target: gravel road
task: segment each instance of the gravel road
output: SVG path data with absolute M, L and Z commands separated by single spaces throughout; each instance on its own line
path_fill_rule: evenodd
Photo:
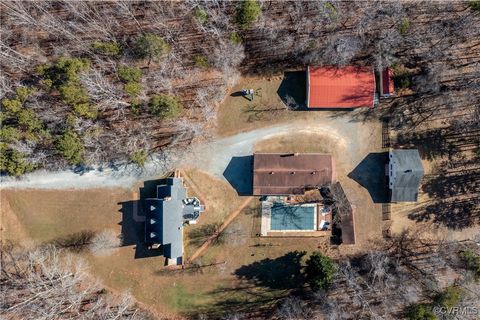
M 379 125 L 353 121 L 347 116 L 316 118 L 315 121 L 299 120 L 245 132 L 199 145 L 188 149 L 173 151 L 168 154 L 154 155 L 142 171 L 132 165 L 123 166 L 115 169 L 109 168 L 95 168 L 87 172 L 77 173 L 70 170 L 51 172 L 40 170 L 23 176 L 17 179 L 6 177 L 2 178 L 1 184 L 2 188 L 79 189 L 106 187 L 123 187 L 128 188 L 138 181 L 158 176 L 167 171 L 177 167 L 188 167 L 200 169 L 223 179 L 223 173 L 232 157 L 250 155 L 256 142 L 266 139 L 291 133 L 321 134 L 330 138 L 337 144 L 345 147 L 348 156 L 338 160 L 348 167 L 352 166 L 360 161 L 373 146 L 378 137 L 372 137 L 373 132 L 378 132 L 378 130 L 369 130 L 369 126 Z

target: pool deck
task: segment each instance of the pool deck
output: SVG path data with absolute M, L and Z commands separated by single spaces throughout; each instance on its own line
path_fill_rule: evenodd
M 290 237 L 296 238 L 305 237 L 327 237 L 331 236 L 331 230 L 327 230 L 323 231 L 274 231 L 266 232 L 266 234 L 261 236 L 264 237 L 285 237 L 283 238 Z
M 329 222 L 331 227 L 332 221 L 332 216 L 331 212 L 323 216 L 321 213 L 323 208 L 324 208 L 323 204 L 318 203 L 314 203 L 304 204 L 306 206 L 316 206 L 314 221 L 317 230 L 271 230 L 271 212 L 272 202 L 268 201 L 263 201 L 262 204 L 261 229 L 261 236 L 264 237 L 322 237 L 331 236 L 331 229 L 327 230 L 318 230 L 321 219 Z

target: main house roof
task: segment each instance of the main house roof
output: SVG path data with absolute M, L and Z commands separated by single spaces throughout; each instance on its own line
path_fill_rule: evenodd
M 336 67 L 315 67 L 309 66 L 307 70 L 308 83 L 307 94 L 307 108 L 345 108 L 347 109 L 359 107 L 373 107 L 375 91 L 375 76 L 372 68 L 366 67 L 358 67 L 350 66 L 338 68 Z
M 284 195 L 303 194 L 307 188 L 319 187 L 323 185 L 332 183 L 335 179 L 335 168 L 332 156 L 328 155 L 314 153 L 296 154 L 268 153 L 256 153 L 254 156 L 253 191 L 253 195 Z
M 163 255 L 167 258 L 178 258 L 183 256 L 183 231 L 182 231 L 184 207 L 182 200 L 186 198 L 186 190 L 180 178 L 168 178 L 165 184 L 157 186 L 157 198 L 146 199 L 145 204 L 146 221 L 145 222 L 145 239 L 147 243 L 160 243 L 163 247 Z

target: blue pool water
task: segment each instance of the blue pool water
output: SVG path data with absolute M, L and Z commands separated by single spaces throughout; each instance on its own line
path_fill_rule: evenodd
M 274 204 L 271 210 L 271 230 L 315 230 L 315 222 L 314 217 L 315 211 L 315 207 L 311 206 L 292 206 L 281 204 Z

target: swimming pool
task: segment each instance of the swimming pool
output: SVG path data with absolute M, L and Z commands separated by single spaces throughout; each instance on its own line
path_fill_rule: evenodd
M 298 206 L 281 204 L 275 203 L 271 208 L 271 231 L 310 231 L 315 230 L 315 220 L 316 206 Z

